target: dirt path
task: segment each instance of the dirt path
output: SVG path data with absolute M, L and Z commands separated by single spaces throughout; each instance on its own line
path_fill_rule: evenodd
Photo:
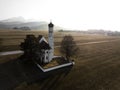
M 108 42 L 119 41 L 119 39 L 115 40 L 110 40 L 98 41 L 90 42 L 84 43 L 80 43 L 76 45 L 86 45 L 95 44 L 104 43 Z M 59 46 L 55 46 L 55 48 L 61 47 Z

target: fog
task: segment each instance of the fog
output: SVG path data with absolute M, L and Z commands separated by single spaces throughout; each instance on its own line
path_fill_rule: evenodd
M 120 6 L 119 4 L 119 0 L 0 0 L 0 20 L 6 19 L 8 18 L 21 16 L 25 18 L 26 19 L 33 19 L 41 21 L 45 21 L 49 22 L 51 20 L 56 25 L 62 26 L 62 27 L 70 29 L 84 30 L 91 29 L 102 29 L 107 30 L 120 31 L 120 15 L 119 10 Z

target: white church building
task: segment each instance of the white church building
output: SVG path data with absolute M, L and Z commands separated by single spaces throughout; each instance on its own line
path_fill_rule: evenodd
M 39 42 L 42 52 L 42 54 L 41 59 L 43 63 L 48 63 L 53 59 L 54 55 L 54 39 L 53 28 L 54 26 L 51 21 L 48 25 L 48 43 L 47 41 L 43 36 L 39 35 L 38 40 L 39 38 Z
M 40 35 L 39 38 L 38 36 L 40 46 L 42 51 L 42 55 L 40 56 L 39 60 L 42 60 L 43 63 L 47 63 L 51 62 L 51 61 L 54 57 L 54 37 L 53 28 L 54 26 L 51 21 L 49 25 L 48 23 L 48 43 L 47 41 L 44 37 Z M 36 63 L 37 67 L 43 71 L 44 72 L 46 72 L 60 68 L 62 68 L 68 66 L 74 65 L 76 63 L 74 61 L 70 61 L 66 63 L 64 63 L 61 65 L 56 66 L 49 68 L 46 69 L 42 68 L 40 64 L 38 63 Z M 58 57 L 62 57 L 60 56 L 55 56 Z

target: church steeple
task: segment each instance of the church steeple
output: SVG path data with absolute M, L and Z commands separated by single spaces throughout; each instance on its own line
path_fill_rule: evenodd
M 51 50 L 49 50 L 49 63 L 51 61 L 54 55 L 54 43 L 53 30 L 54 25 L 53 25 L 51 21 L 48 25 L 49 30 L 48 39 L 49 44 L 51 48 Z
M 54 27 L 54 26 L 51 21 L 48 25 L 50 27 Z

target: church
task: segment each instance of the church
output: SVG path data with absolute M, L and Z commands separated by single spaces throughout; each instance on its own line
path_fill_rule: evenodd
M 54 54 L 54 39 L 53 35 L 54 37 L 53 32 L 53 28 L 54 26 L 51 21 L 48 25 L 48 40 L 45 39 L 44 36 L 40 35 L 37 37 L 36 37 L 33 35 L 27 35 L 25 40 L 24 38 L 24 42 L 22 42 L 20 46 L 21 46 L 22 50 L 24 50 L 24 55 L 28 57 L 28 58 L 32 58 L 36 60 L 38 63 L 42 64 L 51 62 L 52 58 L 53 60 Z M 31 56 L 33 55 L 36 57 Z
M 48 25 L 48 43 L 47 41 L 43 36 L 39 35 L 38 40 L 39 38 L 39 42 L 42 52 L 42 54 L 41 59 L 43 63 L 48 63 L 53 59 L 54 55 L 54 39 L 53 28 L 54 26 L 51 21 Z
M 54 29 L 54 25 L 52 23 L 51 21 L 48 25 L 48 40 L 47 40 L 41 35 L 40 35 L 37 37 L 36 37 L 33 35 L 27 35 L 26 39 L 25 40 L 23 44 L 22 42 L 21 47 L 23 47 L 27 50 L 24 50 L 24 54 L 27 53 L 25 54 L 29 57 L 27 58 L 31 58 L 36 61 L 33 62 L 37 65 L 37 67 L 43 71 L 43 72 L 47 72 L 52 70 L 64 67 L 73 65 L 74 64 L 75 64 L 73 60 L 71 60 L 69 61 L 64 58 L 65 57 L 59 56 L 54 56 L 54 31 L 53 33 Z M 40 65 L 44 64 L 43 65 L 50 62 L 54 59 L 55 60 L 54 58 L 59 58 L 57 57 L 61 58 L 60 60 L 62 59 L 66 61 L 62 62 L 59 66 L 59 64 L 56 66 L 45 69 Z M 27 44 L 25 44 L 26 41 Z M 34 55 L 34 59 L 33 57 Z

